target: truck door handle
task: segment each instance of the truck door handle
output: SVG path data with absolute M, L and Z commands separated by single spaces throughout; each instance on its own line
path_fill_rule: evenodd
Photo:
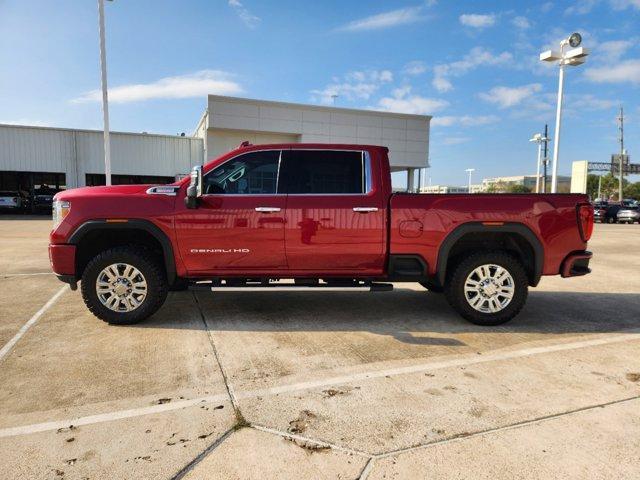
M 375 207 L 354 207 L 353 210 L 355 212 L 362 213 L 377 212 L 379 208 Z
M 263 213 L 269 213 L 280 212 L 281 210 L 281 208 L 277 207 L 257 207 L 256 206 L 255 211 Z

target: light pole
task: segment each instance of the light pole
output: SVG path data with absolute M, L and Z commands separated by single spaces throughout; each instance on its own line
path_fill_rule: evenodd
M 476 170 L 473 168 L 469 168 L 464 170 L 468 173 L 468 193 L 471 193 L 471 179 L 472 173 Z
M 104 0 L 98 0 L 99 22 L 100 51 L 101 73 L 102 103 L 104 130 L 104 152 L 105 174 L 105 181 L 106 185 L 111 185 L 111 169 L 110 148 L 109 125 L 108 99 L 107 84 L 106 48 L 105 41 Z
M 540 193 L 540 168 L 542 160 L 542 146 L 544 142 L 549 140 L 548 138 L 539 133 L 537 133 L 528 141 L 537 143 L 538 147 L 537 156 L 537 160 L 536 183 L 536 193 Z
M 559 77 L 558 94 L 556 115 L 555 140 L 553 151 L 553 159 L 551 193 L 557 193 L 557 178 L 559 155 L 560 136 L 564 79 L 564 66 L 577 66 L 585 63 L 585 58 L 589 53 L 588 49 L 578 46 L 581 44 L 582 38 L 579 33 L 575 33 L 560 42 L 560 52 L 550 50 L 540 53 L 540 61 L 557 62 L 559 66 Z M 565 51 L 567 45 L 573 48 L 571 50 Z

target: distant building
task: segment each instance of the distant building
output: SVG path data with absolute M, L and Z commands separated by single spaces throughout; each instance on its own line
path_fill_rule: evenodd
M 536 175 L 522 175 L 518 176 L 511 176 L 487 178 L 483 179 L 482 184 L 482 191 L 489 191 L 492 185 L 508 187 L 514 185 L 522 185 L 528 188 L 533 192 L 535 192 L 536 186 Z M 571 176 L 558 176 L 558 192 L 562 193 L 570 191 L 571 181 Z M 547 180 L 547 187 L 546 191 L 550 193 L 551 177 L 549 174 Z M 540 180 L 542 183 L 542 176 Z
M 462 186 L 440 185 L 432 185 L 430 186 L 424 186 L 420 188 L 420 193 L 438 194 L 461 193 L 468 193 L 468 189 L 467 186 Z

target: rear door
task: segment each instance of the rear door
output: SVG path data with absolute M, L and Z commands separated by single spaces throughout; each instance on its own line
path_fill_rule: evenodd
M 281 150 L 267 150 L 244 153 L 232 158 L 205 174 L 203 181 L 204 191 L 197 209 L 182 208 L 176 216 L 176 231 L 181 254 L 188 271 L 202 273 L 245 273 L 271 271 L 287 268 L 284 247 L 284 219 L 286 196 L 277 193 L 278 175 Z
M 380 275 L 384 269 L 385 215 L 385 203 L 380 186 L 380 173 L 377 165 L 373 165 L 368 152 L 357 150 L 334 150 L 293 149 L 283 152 L 280 174 L 281 191 L 287 195 L 285 230 L 285 249 L 289 271 L 303 273 L 308 270 L 311 274 L 364 275 Z

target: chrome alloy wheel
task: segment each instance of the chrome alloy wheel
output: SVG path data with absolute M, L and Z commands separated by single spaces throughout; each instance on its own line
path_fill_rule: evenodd
M 129 312 L 138 308 L 144 301 L 147 295 L 147 283 L 145 278 L 141 272 L 133 266 L 125 263 L 114 263 L 104 268 L 98 275 L 96 281 L 96 291 L 98 298 L 103 305 L 109 309 L 116 312 Z
M 495 264 L 485 264 L 476 268 L 467 276 L 464 286 L 464 291 L 465 297 L 470 306 L 476 310 L 483 313 L 496 313 L 502 311 L 511 301 L 515 292 L 515 285 L 512 275 L 504 268 Z

